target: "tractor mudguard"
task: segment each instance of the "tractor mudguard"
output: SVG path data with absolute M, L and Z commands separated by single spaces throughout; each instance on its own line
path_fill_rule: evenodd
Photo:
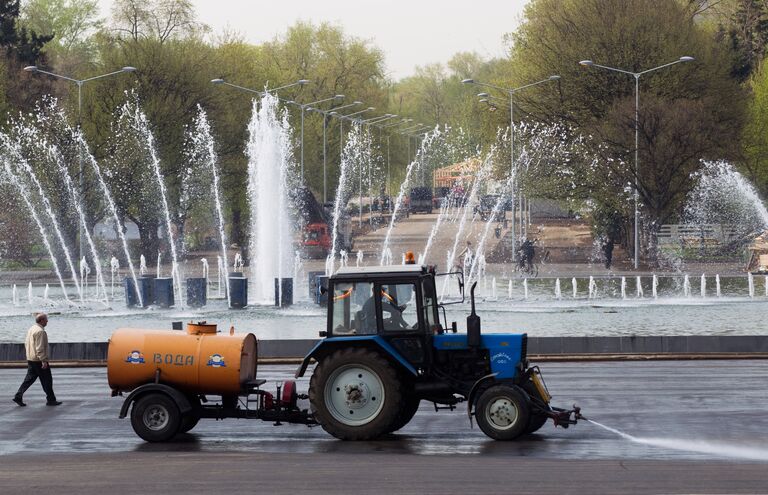
M 177 405 L 182 415 L 191 411 L 192 407 L 188 399 L 183 393 L 176 389 L 167 385 L 158 383 L 150 383 L 141 386 L 133 390 L 126 399 L 123 404 L 120 411 L 119 418 L 122 419 L 126 417 L 131 404 L 144 394 L 151 392 L 159 392 L 168 395 Z
M 418 376 L 415 368 L 403 358 L 403 356 L 383 338 L 377 335 L 371 335 L 368 336 L 330 337 L 322 340 L 313 347 L 305 357 L 295 374 L 295 378 L 299 378 L 303 376 L 309 364 L 311 359 L 319 355 L 329 353 L 339 347 L 359 345 L 369 345 L 373 347 L 377 347 L 385 356 L 389 356 L 403 368 L 414 376 Z
M 495 372 L 488 375 L 482 377 L 476 381 L 473 385 L 467 398 L 468 409 L 467 410 L 468 418 L 470 422 L 470 426 L 472 426 L 472 409 L 474 402 L 474 396 L 479 389 L 482 384 L 490 380 L 494 379 L 500 373 Z

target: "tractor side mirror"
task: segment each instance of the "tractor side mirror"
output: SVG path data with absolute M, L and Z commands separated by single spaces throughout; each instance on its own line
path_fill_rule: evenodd
M 329 292 L 328 291 L 327 287 L 323 286 L 320 286 L 319 290 L 321 295 L 325 295 Z
M 456 334 L 458 329 L 457 328 L 457 322 L 455 321 L 453 321 L 451 325 L 451 327 L 452 333 Z

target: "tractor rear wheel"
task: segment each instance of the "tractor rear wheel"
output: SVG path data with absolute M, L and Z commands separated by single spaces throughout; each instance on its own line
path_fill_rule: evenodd
M 398 374 L 391 364 L 378 353 L 362 348 L 350 348 L 337 351 L 321 360 L 316 367 L 311 378 L 309 390 L 310 402 L 314 416 L 323 429 L 335 437 L 344 440 L 366 440 L 378 437 L 389 432 L 398 420 L 403 401 L 400 382 Z
M 396 432 L 408 424 L 413 418 L 418 410 L 420 403 L 420 399 L 407 393 L 403 401 L 397 420 L 388 431 L 390 433 Z
M 488 437 L 498 440 L 513 440 L 525 433 L 529 424 L 530 410 L 527 397 L 518 387 L 503 385 L 495 385 L 485 390 L 479 397 L 475 410 L 475 414 L 478 425 Z

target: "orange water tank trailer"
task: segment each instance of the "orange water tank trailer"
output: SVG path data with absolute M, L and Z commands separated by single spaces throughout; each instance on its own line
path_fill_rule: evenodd
M 238 394 L 243 392 L 244 384 L 255 379 L 258 359 L 257 340 L 253 334 L 218 334 L 216 325 L 189 323 L 186 331 L 122 328 L 115 331 L 109 340 L 107 362 L 108 384 L 114 392 L 129 391 L 142 385 L 157 380 L 186 392 L 219 395 Z

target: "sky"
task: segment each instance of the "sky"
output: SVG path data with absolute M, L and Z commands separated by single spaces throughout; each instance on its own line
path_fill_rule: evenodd
M 473 51 L 486 58 L 505 55 L 503 34 L 516 30 L 527 0 L 486 0 L 477 4 L 471 1 L 445 0 L 391 0 L 374 2 L 367 0 L 293 0 L 282 2 L 255 0 L 193 0 L 200 21 L 209 25 L 216 34 L 228 30 L 238 32 L 248 41 L 257 44 L 275 37 L 299 20 L 317 23 L 328 21 L 339 25 L 350 35 L 370 41 L 384 51 L 388 75 L 397 79 L 413 74 L 416 66 L 439 62 L 445 64 L 456 52 Z M 103 17 L 110 14 L 113 0 L 99 0 Z

